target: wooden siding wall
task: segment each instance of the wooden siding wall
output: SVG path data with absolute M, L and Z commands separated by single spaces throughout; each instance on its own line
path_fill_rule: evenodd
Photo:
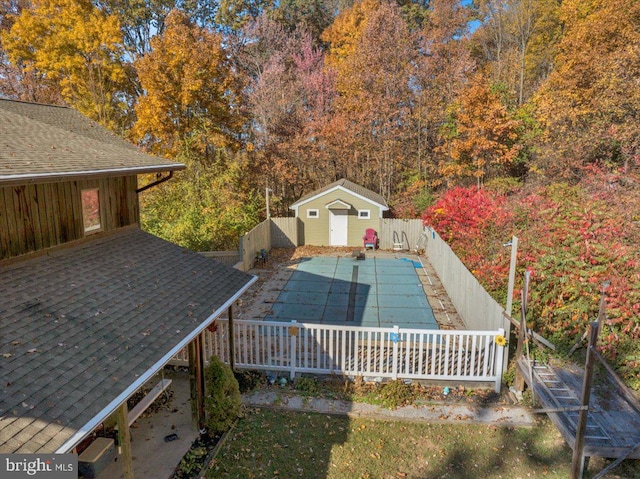
M 136 190 L 137 186 L 137 176 L 132 176 L 94 179 L 0 187 L 0 260 L 77 240 L 85 236 L 82 217 L 81 190 L 89 188 L 99 188 L 100 201 L 101 231 L 108 231 L 139 222 L 139 209 Z
M 337 200 L 345 202 L 352 206 L 348 213 L 347 236 L 347 246 L 362 247 L 363 243 L 362 237 L 368 228 L 372 228 L 377 231 L 380 225 L 380 207 L 362 199 L 348 192 L 337 190 L 325 194 L 298 207 L 298 217 L 303 224 L 304 230 L 304 242 L 299 244 L 319 246 L 330 246 L 329 210 L 326 205 Z M 358 217 L 358 210 L 370 210 L 370 219 L 362 219 Z M 307 218 L 308 209 L 318 209 L 318 218 Z

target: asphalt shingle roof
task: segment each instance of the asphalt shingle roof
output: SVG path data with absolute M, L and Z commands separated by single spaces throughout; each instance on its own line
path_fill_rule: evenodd
M 96 175 L 107 175 L 113 172 L 131 171 L 133 174 L 184 169 L 183 164 L 143 153 L 134 146 L 71 108 L 0 99 L 0 184 L 18 179 L 34 179 L 71 176 Z
M 304 202 L 307 200 L 337 187 L 341 187 L 361 196 L 381 205 L 385 207 L 388 207 L 385 199 L 381 195 L 348 180 L 343 178 L 339 180 L 314 191 L 307 194 L 302 197 L 291 206 L 291 208 Z
M 254 277 L 155 237 L 136 228 L 123 228 L 115 233 L 71 247 L 64 247 L 0 268 L 0 449 L 0 453 L 52 453 L 80 438 L 77 431 L 90 432 L 90 427 L 96 420 L 100 421 L 167 361 L 183 343 L 206 326 L 214 313 L 223 310 L 255 281 Z

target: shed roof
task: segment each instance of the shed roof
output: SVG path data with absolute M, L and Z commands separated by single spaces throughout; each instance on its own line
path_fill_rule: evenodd
M 339 180 L 314 191 L 300 198 L 300 199 L 290 206 L 291 209 L 295 209 L 301 205 L 310 201 L 324 194 L 337 189 L 340 189 L 348 191 L 369 201 L 377 204 L 383 208 L 383 210 L 387 210 L 388 206 L 385 199 L 377 193 L 343 178 Z
M 4 299 L 0 303 L 0 453 L 48 453 L 69 451 L 154 374 L 172 357 L 227 308 L 254 282 L 256 278 L 146 233 L 133 226 L 68 247 L 57 248 L 21 261 L 5 263 L 0 270 L 0 290 Z
M 143 153 L 137 148 L 71 108 L 0 99 L 0 184 L 12 182 L 49 181 L 71 177 L 96 176 L 148 173 L 183 169 L 186 165 Z

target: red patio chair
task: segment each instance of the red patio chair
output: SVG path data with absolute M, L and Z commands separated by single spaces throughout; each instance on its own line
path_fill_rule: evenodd
M 378 239 L 376 232 L 373 228 L 369 228 L 365 230 L 365 235 L 361 238 L 363 238 L 363 243 L 365 251 L 370 246 L 374 251 L 377 247 Z

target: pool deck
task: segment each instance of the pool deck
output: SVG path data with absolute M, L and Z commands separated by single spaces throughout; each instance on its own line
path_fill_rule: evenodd
M 273 250 L 266 264 L 260 264 L 249 272 L 259 277 L 259 281 L 255 283 L 245 295 L 234 317 L 238 319 L 268 320 L 273 318 L 274 308 L 278 309 L 285 296 L 281 296 L 293 274 L 297 271 L 303 271 L 310 258 L 327 257 L 337 258 L 344 264 L 362 265 L 364 270 L 371 260 L 403 259 L 421 263 L 422 267 L 415 269 L 422 291 L 432 310 L 439 329 L 446 330 L 465 330 L 464 324 L 455 310 L 432 266 L 425 256 L 419 256 L 407 252 L 377 251 L 368 250 L 364 253 L 367 259 L 358 261 L 351 257 L 354 248 L 334 248 L 300 247 L 296 249 Z

